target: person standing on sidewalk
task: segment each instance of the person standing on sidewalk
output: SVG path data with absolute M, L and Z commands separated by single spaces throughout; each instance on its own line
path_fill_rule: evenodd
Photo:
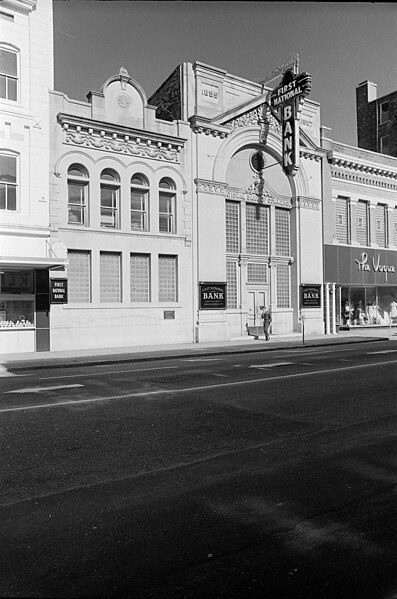
M 269 329 L 271 321 L 271 316 L 270 309 L 266 307 L 263 307 L 261 317 L 263 321 L 263 324 L 264 332 L 266 340 L 269 340 L 270 336 L 269 333 Z

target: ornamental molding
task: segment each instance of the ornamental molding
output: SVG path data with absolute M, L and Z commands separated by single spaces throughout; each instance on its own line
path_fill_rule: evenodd
M 225 183 L 210 181 L 202 179 L 195 179 L 194 181 L 196 184 L 197 191 L 200 192 L 209 194 L 214 195 L 225 195 L 227 187 L 227 184 Z
M 268 104 L 264 102 L 252 109 L 236 117 L 235 117 L 224 123 L 224 125 L 228 127 L 233 131 L 239 128 L 251 126 L 260 126 L 262 129 L 264 124 L 266 124 L 266 128 L 281 136 L 281 124 L 276 119 L 270 111 Z
M 194 133 L 199 134 L 204 134 L 208 136 L 217 137 L 222 139 L 226 138 L 230 133 L 230 129 L 222 125 L 218 125 L 214 124 L 208 119 L 201 117 L 195 116 L 189 119 Z
M 371 186 L 388 190 L 397 191 L 397 171 L 389 169 L 384 165 L 380 166 L 356 161 L 346 157 L 338 157 L 331 154 L 328 159 L 331 165 L 331 174 L 333 179 L 340 180 Z
M 94 149 L 126 155 L 176 163 L 180 162 L 180 153 L 186 140 L 185 139 L 122 127 L 117 125 L 109 126 L 109 124 L 96 121 L 81 121 L 73 117 L 69 117 L 60 113 L 57 118 L 64 132 L 64 142 L 69 145 Z
M 2 0 L 1 5 L 2 8 L 8 8 L 14 10 L 18 10 L 26 13 L 30 12 L 35 9 L 37 4 L 37 0 Z
M 300 157 L 306 159 L 310 160 L 314 160 L 316 162 L 320 162 L 322 157 L 321 153 L 317 151 L 306 149 L 301 149 L 300 152 Z
M 296 207 L 301 208 L 303 208 L 320 211 L 321 200 L 313 198 L 298 196 L 295 201 L 296 203 Z
M 292 208 L 291 198 L 275 194 L 266 189 L 258 190 L 258 184 L 255 180 L 251 185 L 244 189 L 229 187 L 226 190 L 226 199 L 249 202 L 264 205 L 272 205 L 290 209 Z
M 76 146 L 90 148 L 105 151 L 109 151 L 126 155 L 137 156 L 151 159 L 162 160 L 170 162 L 179 162 L 179 152 L 171 149 L 165 149 L 153 146 L 140 140 L 132 141 L 125 140 L 109 139 L 104 136 L 86 133 L 65 131 L 65 143 Z

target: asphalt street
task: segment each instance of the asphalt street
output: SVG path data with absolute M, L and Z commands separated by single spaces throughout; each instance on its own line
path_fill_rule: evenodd
M 383 343 L 368 343 L 213 356 L 191 356 L 144 362 L 30 370 L 0 380 L 0 454 L 1 472 L 0 521 L 0 597 L 196 597 L 323 599 L 397 599 L 396 468 L 396 417 L 397 341 Z

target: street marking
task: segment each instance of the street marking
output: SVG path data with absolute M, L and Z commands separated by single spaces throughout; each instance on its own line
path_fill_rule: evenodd
M 216 357 L 212 358 L 194 358 L 188 359 L 190 358 L 182 359 L 182 361 L 193 362 L 199 362 L 216 361 L 220 361 L 225 358 L 222 357 Z
M 59 379 L 65 378 L 88 377 L 95 376 L 97 377 L 103 374 L 108 374 L 129 373 L 138 372 L 159 370 L 170 369 L 177 369 L 179 366 L 170 366 L 166 367 L 161 367 L 140 369 L 124 370 L 116 370 L 99 372 L 83 374 L 62 375 L 55 376 L 39 377 L 38 380 L 42 380 Z M 97 364 L 95 367 L 99 367 Z
M 81 404 L 98 403 L 113 400 L 132 399 L 144 397 L 150 397 L 162 395 L 175 395 L 181 393 L 204 391 L 210 389 L 217 389 L 229 387 L 249 385 L 276 381 L 290 379 L 307 377 L 344 371 L 383 366 L 397 363 L 397 360 L 389 360 L 391 361 L 378 362 L 371 364 L 364 364 L 345 367 L 285 375 L 276 376 L 247 380 L 221 383 L 194 387 L 190 387 L 179 389 L 169 389 L 132 393 L 121 395 L 87 399 L 60 401 L 55 403 L 39 404 L 32 406 L 24 406 L 0 409 L 0 413 L 14 412 L 68 406 Z
M 277 362 L 279 363 L 275 363 L 256 365 L 251 365 L 250 368 L 269 368 L 288 365 L 294 364 L 291 362 Z
M 79 384 L 74 384 L 70 385 L 66 385 L 47 387 L 43 387 L 27 388 L 9 391 L 4 392 L 4 394 L 9 394 L 13 393 L 13 394 L 17 393 L 21 394 L 26 393 L 38 393 L 43 391 L 58 390 L 62 389 L 71 388 L 83 387 L 85 385 Z
M 389 349 L 391 350 L 386 350 L 371 352 L 367 352 L 367 355 L 381 354 L 396 353 L 397 351 L 397 349 Z

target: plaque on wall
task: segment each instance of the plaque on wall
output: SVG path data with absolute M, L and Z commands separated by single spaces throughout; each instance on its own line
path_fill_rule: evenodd
M 226 310 L 226 283 L 222 282 L 221 283 L 213 282 L 199 282 L 199 310 Z

